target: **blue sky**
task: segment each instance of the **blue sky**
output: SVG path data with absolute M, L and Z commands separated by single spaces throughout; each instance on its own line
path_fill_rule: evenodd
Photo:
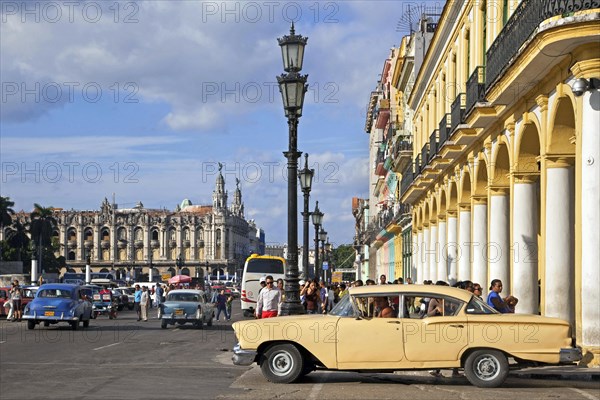
M 34 202 L 67 209 L 98 209 L 104 197 L 111 198 L 114 192 L 118 206 L 129 207 L 141 200 L 146 207 L 173 209 L 186 197 L 196 204 L 211 204 L 217 163 L 221 161 L 231 202 L 236 177 L 241 180 L 246 215 L 264 229 L 269 244 L 286 242 L 287 206 L 286 161 L 281 152 L 287 149 L 288 129 L 275 77 L 283 72 L 280 49 L 275 39 L 289 32 L 290 21 L 294 19 L 297 33 L 309 37 L 303 70 L 310 85 L 299 127 L 298 150 L 309 153 L 310 166 L 317 170 L 309 208 L 317 199 L 325 215 L 324 226 L 334 244 L 351 243 L 354 232 L 351 197 L 368 197 L 368 135 L 363 131 L 366 105 L 391 47 L 399 44 L 402 34 L 396 28 L 414 2 L 386 1 L 232 2 L 168 1 L 78 2 L 3 2 L 0 27 L 2 96 L 0 129 L 1 193 L 15 201 L 15 209 L 30 211 Z

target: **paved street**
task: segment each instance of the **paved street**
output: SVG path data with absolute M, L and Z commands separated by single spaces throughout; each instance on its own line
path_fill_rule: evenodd
M 423 372 L 412 372 L 399 374 L 363 374 L 319 371 L 311 374 L 298 383 L 289 385 L 273 385 L 264 379 L 258 367 L 236 367 L 231 364 L 231 349 L 235 341 L 229 322 L 220 321 L 202 331 L 187 325 L 177 328 L 161 329 L 158 320 L 137 323 L 134 312 L 124 311 L 116 321 L 103 316 L 92 321 L 89 328 L 71 331 L 67 325 L 56 325 L 28 331 L 25 323 L 0 322 L 0 396 L 3 400 L 28 398 L 33 399 L 212 399 L 378 399 L 410 398 L 415 399 L 503 399 L 514 398 L 588 400 L 600 398 L 600 382 L 542 380 L 513 377 L 508 379 L 504 388 L 484 391 L 470 385 L 465 378 L 434 378 Z M 233 320 L 240 319 L 241 315 L 235 303 Z

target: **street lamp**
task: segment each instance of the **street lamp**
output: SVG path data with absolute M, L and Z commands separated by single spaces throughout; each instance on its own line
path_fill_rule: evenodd
M 180 252 L 179 257 L 176 258 L 176 268 L 177 266 L 176 275 L 182 274 L 181 273 L 181 268 L 182 268 L 184 264 L 181 253 Z
M 325 244 L 325 249 L 327 256 L 326 258 L 328 262 L 328 269 L 326 275 L 329 279 L 327 280 L 331 281 L 333 270 L 332 260 L 331 258 L 333 245 L 329 242 L 329 238 L 327 238 L 327 240 Z
M 311 189 L 314 173 L 314 169 L 308 169 L 308 154 L 305 154 L 305 168 L 299 171 L 299 177 L 301 188 L 304 194 L 304 211 L 302 212 L 303 220 L 303 261 L 302 278 L 306 279 L 309 260 L 308 247 L 309 249 L 309 231 L 308 233 L 309 217 L 310 213 L 308 208 L 309 206 L 309 196 Z
M 314 263 L 315 273 L 315 278 L 319 279 L 319 230 L 322 223 L 323 218 L 324 214 L 319 210 L 318 205 L 318 201 L 316 201 L 315 210 L 311 214 L 313 224 L 315 228 L 315 234 L 314 238 L 315 244 L 315 259 Z
M 323 265 L 323 261 L 325 261 L 325 242 L 327 239 L 327 232 L 323 230 L 322 226 L 319 232 L 319 240 L 321 241 L 322 245 L 322 257 L 321 266 Z M 321 268 L 323 273 L 323 281 L 325 281 L 325 272 L 326 271 Z M 318 246 L 317 249 L 318 251 Z
M 307 42 L 307 38 L 295 34 L 293 22 L 289 34 L 277 39 L 281 48 L 285 74 L 279 75 L 277 79 L 283 102 L 285 115 L 288 119 L 289 137 L 288 151 L 283 153 L 287 159 L 288 181 L 288 254 L 285 282 L 285 300 L 281 307 L 281 315 L 303 314 L 305 311 L 299 300 L 298 269 L 297 218 L 297 159 L 302 154 L 297 151 L 297 126 L 302 113 L 304 98 L 307 88 L 307 75 L 298 74 L 303 64 L 304 48 Z

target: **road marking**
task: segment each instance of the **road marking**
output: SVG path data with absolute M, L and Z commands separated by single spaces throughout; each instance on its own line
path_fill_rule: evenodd
M 117 345 L 121 343 L 122 342 L 116 342 L 118 343 L 114 343 L 104 346 L 92 349 L 94 351 L 103 349 Z
M 590 400 L 598 400 L 598 397 L 595 396 L 583 390 L 576 388 L 568 388 L 580 394 L 586 398 Z
M 325 382 L 327 378 L 327 374 L 323 372 L 323 374 L 317 378 L 321 382 L 317 384 L 314 384 L 308 397 L 307 396 L 307 400 L 313 400 L 317 399 L 323 387 L 323 382 Z
M 5 341 L 0 341 L 0 344 L 5 343 L 7 342 Z

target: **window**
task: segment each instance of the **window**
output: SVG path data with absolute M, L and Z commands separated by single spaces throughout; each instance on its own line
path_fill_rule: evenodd
M 428 308 L 432 297 L 431 293 L 412 293 L 403 295 L 403 303 L 404 307 L 403 312 L 403 318 L 419 319 L 427 317 Z M 435 299 L 441 304 L 442 312 L 441 316 L 454 316 L 458 314 L 464 303 L 457 299 L 449 297 L 440 296 Z
M 396 318 L 399 313 L 399 296 L 396 294 L 383 294 L 375 296 L 371 295 L 353 296 L 352 300 L 354 304 L 354 307 L 358 312 L 361 317 L 369 319 L 382 317 L 389 318 Z
M 468 314 L 498 314 L 499 312 L 490 307 L 484 302 L 476 297 L 474 295 L 467 305 L 466 312 Z
M 357 314 L 353 306 L 353 304 L 350 300 L 350 295 L 344 295 L 328 314 L 343 317 L 356 317 Z

